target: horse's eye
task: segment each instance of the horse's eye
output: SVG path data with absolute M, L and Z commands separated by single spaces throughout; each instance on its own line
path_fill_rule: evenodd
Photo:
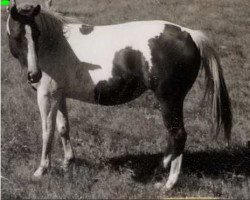
M 40 35 L 40 31 L 38 29 L 34 29 L 32 34 L 33 38 L 34 39 L 38 39 Z
M 24 33 L 22 30 L 21 32 L 15 35 L 14 37 L 15 41 L 21 43 L 23 41 L 24 37 Z

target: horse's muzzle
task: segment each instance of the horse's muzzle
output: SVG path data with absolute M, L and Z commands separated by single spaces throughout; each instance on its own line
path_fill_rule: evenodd
M 34 73 L 28 72 L 28 82 L 34 84 L 34 83 L 38 83 L 40 80 L 42 76 L 42 73 L 40 69 L 38 72 Z

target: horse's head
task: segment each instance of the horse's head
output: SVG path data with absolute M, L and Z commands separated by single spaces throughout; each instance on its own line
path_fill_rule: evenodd
M 35 17 L 39 14 L 41 9 L 40 5 L 36 6 L 30 5 L 26 5 L 17 9 L 15 1 L 13 1 L 9 9 L 9 17 L 7 23 L 7 28 L 9 43 L 10 50 L 13 56 L 18 59 L 21 65 L 28 67 L 28 80 L 32 83 L 37 83 L 41 78 L 41 72 L 38 66 L 37 59 L 37 53 L 39 48 L 38 41 L 40 33 L 37 25 L 35 21 Z

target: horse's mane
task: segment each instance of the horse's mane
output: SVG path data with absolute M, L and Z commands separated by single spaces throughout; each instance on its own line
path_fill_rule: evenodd
M 50 18 L 52 20 L 56 20 L 64 24 L 71 23 L 80 23 L 82 22 L 78 19 L 74 17 L 63 16 L 61 13 L 46 9 L 42 9 L 40 15 L 44 16 L 42 17 Z
M 48 46 L 46 47 L 51 47 L 61 41 L 59 40 L 62 39 L 64 32 L 63 34 L 63 29 L 64 25 L 71 23 L 80 23 L 82 22 L 78 19 L 73 17 L 68 17 L 64 16 L 60 13 L 49 10 L 42 9 L 40 13 L 36 17 L 36 23 L 40 32 L 41 44 L 43 47 Z

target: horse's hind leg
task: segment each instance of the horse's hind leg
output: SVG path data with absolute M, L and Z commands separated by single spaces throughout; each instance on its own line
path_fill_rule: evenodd
M 164 123 L 168 131 L 167 140 L 167 146 L 164 157 L 163 161 L 163 165 L 166 169 L 171 163 L 170 173 L 166 185 L 160 183 L 155 186 L 160 187 L 166 190 L 170 189 L 174 186 L 178 179 L 180 173 L 182 161 L 183 153 L 187 136 L 187 134 L 184 128 L 183 117 L 183 102 L 186 92 L 179 88 L 178 83 L 175 84 L 175 80 L 164 81 L 162 84 L 161 83 L 155 93 L 157 97 L 160 102 L 162 115 L 163 117 Z
M 64 98 L 62 98 L 59 104 L 56 122 L 58 131 L 61 137 L 64 151 L 64 156 L 63 167 L 64 171 L 67 171 L 70 165 L 74 160 L 74 155 L 70 139 L 69 132 L 69 126 L 67 108 L 66 103 L 66 99 Z

